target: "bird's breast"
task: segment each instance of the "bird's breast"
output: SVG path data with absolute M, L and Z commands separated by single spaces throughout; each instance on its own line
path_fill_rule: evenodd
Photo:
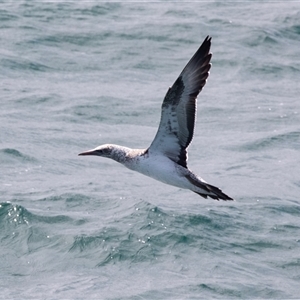
M 184 178 L 180 174 L 180 170 L 182 167 L 177 164 L 167 157 L 160 155 L 149 155 L 147 156 L 141 156 L 125 164 L 126 167 L 162 182 L 179 187 L 183 187 L 182 185 Z

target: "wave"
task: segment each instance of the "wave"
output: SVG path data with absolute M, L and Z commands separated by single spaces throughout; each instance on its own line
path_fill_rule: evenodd
M 37 161 L 34 157 L 24 154 L 18 150 L 13 148 L 3 148 L 5 149 L 0 149 L 0 158 L 2 162 L 2 163 L 13 162 L 17 162 L 15 161 L 22 162 L 37 162 Z
M 160 257 L 165 256 L 169 253 L 185 251 L 187 246 L 196 249 L 208 250 L 204 240 L 213 236 L 219 238 L 223 230 L 223 226 L 218 218 L 215 218 L 215 212 L 211 211 L 211 216 L 206 214 L 196 214 L 186 213 L 178 214 L 171 211 L 165 211 L 146 202 L 141 202 L 134 207 L 129 209 L 125 216 L 104 227 L 99 229 L 93 234 L 81 234 L 74 236 L 74 240 L 69 250 L 74 255 L 82 257 L 88 257 L 92 260 L 99 262 L 95 265 L 99 267 L 110 263 L 123 262 L 135 263 L 142 262 L 157 261 Z M 227 214 L 223 214 L 223 218 L 227 219 L 230 223 L 232 222 Z M 220 249 L 220 245 L 214 244 L 213 249 Z
M 286 148 L 290 149 L 294 145 L 295 149 L 298 149 L 300 138 L 300 132 L 292 131 L 291 132 L 275 134 L 271 136 L 266 137 L 257 139 L 251 142 L 246 143 L 241 146 L 239 150 L 248 151 L 254 151 L 268 149 L 281 148 L 279 149 Z

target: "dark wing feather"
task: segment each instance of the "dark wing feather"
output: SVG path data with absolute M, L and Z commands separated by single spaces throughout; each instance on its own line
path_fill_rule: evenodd
M 208 77 L 211 65 L 210 62 L 212 54 L 210 53 L 211 39 L 208 35 L 202 44 L 183 70 L 173 85 L 168 91 L 162 104 L 162 110 L 160 124 L 156 135 L 149 149 L 150 152 L 162 152 L 174 161 L 186 168 L 187 166 L 187 149 L 193 137 L 196 114 L 196 100 L 199 93 L 204 86 Z

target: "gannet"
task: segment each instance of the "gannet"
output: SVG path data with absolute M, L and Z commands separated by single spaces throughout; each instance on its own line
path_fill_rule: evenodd
M 211 67 L 210 61 L 212 56 L 210 52 L 211 42 L 211 37 L 207 36 L 199 48 L 183 70 L 173 85 L 168 90 L 162 103 L 160 124 L 156 135 L 149 148 L 145 149 L 134 149 L 112 144 L 105 144 L 79 154 L 80 155 L 93 155 L 110 158 L 130 169 L 138 172 L 162 182 L 180 188 L 190 190 L 205 198 L 209 197 L 218 200 L 234 200 L 224 193 L 219 188 L 209 184 L 190 170 L 187 166 L 187 162 L 188 156 L 187 149 L 191 142 L 193 137 L 196 115 L 197 97 L 204 86 L 209 75 L 209 71 Z

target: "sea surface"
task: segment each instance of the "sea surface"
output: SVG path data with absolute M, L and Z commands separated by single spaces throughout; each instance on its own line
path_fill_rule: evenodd
M 300 2 L 294 1 L 168 2 L 125 2 L 103 3 L 99 1 L 1 1 L 0 12 L 0 259 L 0 299 L 291 299 L 300 297 Z M 112 160 L 96 157 L 78 157 L 78 153 L 106 143 L 113 143 L 135 148 L 145 148 L 150 145 L 159 124 L 161 103 L 166 92 L 207 35 L 212 37 L 212 66 L 209 79 L 198 99 L 197 123 L 194 138 L 189 150 L 189 167 L 211 184 L 216 185 L 236 200 L 227 202 L 201 198 L 197 194 L 166 185 L 125 168 Z

